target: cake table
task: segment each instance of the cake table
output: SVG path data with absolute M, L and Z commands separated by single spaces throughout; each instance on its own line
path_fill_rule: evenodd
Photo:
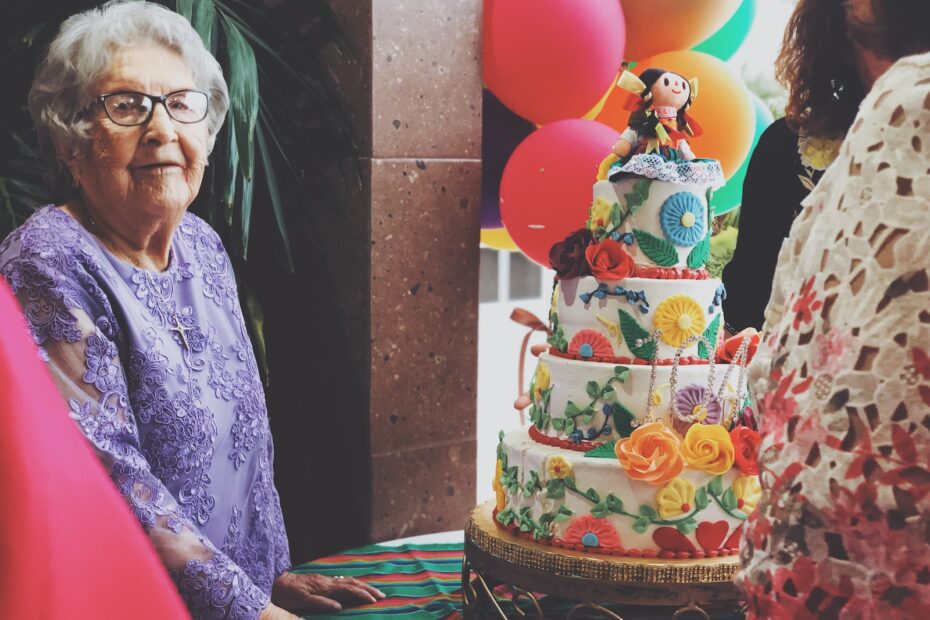
M 508 618 L 492 589 L 499 584 L 511 585 L 513 603 L 527 598 L 539 619 L 544 615 L 533 592 L 541 593 L 579 602 L 568 614 L 568 618 L 596 617 L 629 620 L 636 618 L 711 618 L 711 613 L 718 611 L 735 611 L 739 606 L 740 592 L 731 581 L 740 564 L 736 556 L 671 561 L 660 559 L 650 560 L 592 555 L 563 549 L 549 550 L 498 527 L 492 516 L 493 502 L 474 508 L 466 527 L 462 579 L 463 613 L 464 618 Z M 622 616 L 602 605 L 611 603 L 623 604 Z M 524 613 L 515 607 L 515 613 L 523 617 Z

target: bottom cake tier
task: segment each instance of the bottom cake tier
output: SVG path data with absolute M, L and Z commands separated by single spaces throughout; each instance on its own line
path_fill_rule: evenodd
M 759 499 L 760 490 L 757 476 L 745 473 L 735 465 L 720 475 L 686 465 L 672 477 L 660 483 L 651 483 L 629 477 L 614 452 L 614 446 L 609 442 L 585 453 L 536 443 L 524 427 L 501 436 L 494 487 L 497 494 L 495 519 L 499 526 L 516 531 L 543 544 L 574 549 L 596 554 L 652 558 L 681 559 L 711 557 L 737 553 L 743 523 Z

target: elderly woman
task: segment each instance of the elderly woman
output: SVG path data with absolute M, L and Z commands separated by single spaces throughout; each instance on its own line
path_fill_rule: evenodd
M 930 87 L 930 5 L 924 0 L 815 0 L 843 7 L 844 23 L 857 50 L 856 60 L 870 86 L 835 160 L 806 200 L 781 250 L 763 338 L 749 370 L 761 420 L 760 475 L 764 494 L 746 526 L 742 552 L 744 567 L 738 580 L 746 591 L 751 618 L 786 618 L 913 619 L 930 615 L 930 379 Z
M 341 604 L 372 602 L 384 595 L 360 581 L 291 573 L 286 535 L 272 470 L 273 451 L 263 390 L 242 316 L 230 262 L 214 230 L 186 210 L 199 191 L 205 167 L 227 109 L 227 90 L 220 68 L 186 19 L 156 4 L 123 1 L 71 17 L 62 26 L 35 78 L 28 103 L 56 185 L 66 198 L 62 204 L 42 207 L 0 245 L 0 271 L 14 290 L 71 415 L 92 446 L 146 532 L 195 618 L 295 618 L 284 609 L 338 610 Z

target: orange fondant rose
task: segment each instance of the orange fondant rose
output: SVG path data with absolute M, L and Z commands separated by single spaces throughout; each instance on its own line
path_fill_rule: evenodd
M 656 485 L 661 485 L 676 477 L 682 470 L 684 465 L 680 449 L 680 442 L 675 433 L 658 421 L 638 427 L 629 437 L 621 439 L 616 443 L 615 451 L 621 465 L 630 478 Z
M 681 450 L 684 459 L 690 467 L 717 475 L 721 475 L 729 471 L 735 460 L 734 447 L 729 434 L 720 424 L 695 424 L 689 428 L 682 443 Z
M 744 426 L 739 426 L 730 431 L 730 437 L 734 446 L 735 452 L 735 460 L 736 464 L 743 473 L 749 475 L 758 475 L 759 469 L 757 458 L 760 439 L 759 433 Z
M 624 251 L 620 243 L 611 239 L 607 239 L 597 244 L 588 246 L 584 252 L 591 269 L 592 275 L 599 280 L 620 280 L 628 277 L 633 273 L 634 265 L 632 257 Z

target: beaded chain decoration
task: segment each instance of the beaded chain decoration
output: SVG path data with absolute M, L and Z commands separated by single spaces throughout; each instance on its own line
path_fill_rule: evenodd
M 731 404 L 728 418 L 721 421 L 727 428 L 731 428 L 740 412 L 739 399 L 741 388 L 745 383 L 751 338 L 747 336 L 743 338 L 724 375 L 717 393 L 713 394 L 715 374 L 715 357 L 713 353 L 709 356 L 708 373 L 708 387 L 705 391 L 703 403 L 690 412 L 683 415 L 678 406 L 677 376 L 683 351 L 701 341 L 708 351 L 714 352 L 713 344 L 703 335 L 695 335 L 682 342 L 676 350 L 670 376 L 670 391 L 672 412 L 676 418 L 686 423 L 701 422 L 706 416 L 711 400 L 715 398 L 722 404 L 727 402 Z M 636 427 L 656 421 L 651 412 L 652 411 L 658 363 L 653 361 L 647 395 L 646 414 L 641 419 L 632 421 L 632 426 Z M 724 393 L 735 365 L 738 369 L 737 385 L 734 394 L 728 397 Z M 656 330 L 652 335 L 650 340 L 657 341 L 661 335 L 661 330 Z M 636 346 L 641 346 L 638 340 Z

